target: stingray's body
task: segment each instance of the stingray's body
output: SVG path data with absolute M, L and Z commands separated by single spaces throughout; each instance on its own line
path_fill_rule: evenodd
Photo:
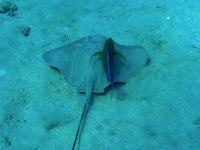
M 115 82 L 126 82 L 139 73 L 146 63 L 148 58 L 148 55 L 145 49 L 140 46 L 124 46 L 117 43 L 113 42 L 114 52 L 121 55 L 123 57 L 113 56 L 112 59 L 112 74 L 116 79 L 111 81 L 107 80 L 108 75 L 104 66 L 102 62 L 103 61 L 101 56 L 95 57 L 90 61 L 91 56 L 102 51 L 104 49 L 106 42 L 108 38 L 100 35 L 94 35 L 92 36 L 88 36 L 84 38 L 80 39 L 65 46 L 57 48 L 53 50 L 46 52 L 43 56 L 44 60 L 51 66 L 58 68 L 61 72 L 66 82 L 70 85 L 75 88 L 77 92 L 86 92 L 85 98 L 85 102 L 84 106 L 83 111 L 79 125 L 75 139 L 74 144 L 72 149 L 74 149 L 82 120 L 84 116 L 87 106 L 89 100 L 92 92 L 100 93 L 104 92 L 104 88 L 111 84 Z

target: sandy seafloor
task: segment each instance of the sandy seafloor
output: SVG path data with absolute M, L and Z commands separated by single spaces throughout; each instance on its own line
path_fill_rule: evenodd
M 148 51 L 149 59 L 147 66 L 135 77 L 125 84 L 115 84 L 111 100 L 112 89 L 110 85 L 103 94 L 92 94 L 89 108 L 80 137 L 77 142 L 76 149 L 85 150 L 154 150 L 160 149 L 187 150 L 200 149 L 200 49 L 200 1 L 194 0 L 177 0 L 173 1 L 153 0 L 111 0 L 107 1 L 99 0 L 11 0 L 10 3 L 16 5 L 18 9 L 14 17 L 8 16 L 9 12 L 0 14 L 0 150 L 71 150 L 84 103 L 84 93 L 78 93 L 71 87 L 66 84 L 61 74 L 47 65 L 42 58 L 43 53 L 55 48 L 62 46 L 86 36 L 98 34 L 112 38 L 116 42 L 123 45 L 140 45 Z M 26 27 L 30 27 L 30 32 L 28 36 L 24 36 L 21 31 Z

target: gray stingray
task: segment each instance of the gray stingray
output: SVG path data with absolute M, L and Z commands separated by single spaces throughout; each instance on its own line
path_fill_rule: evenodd
M 58 68 L 62 74 L 66 82 L 70 85 L 75 88 L 77 92 L 86 92 L 85 97 L 85 102 L 82 115 L 80 120 L 73 147 L 72 149 L 76 148 L 75 147 L 76 141 L 79 131 L 80 126 L 86 110 L 88 102 L 90 98 L 92 92 L 100 93 L 104 92 L 104 90 L 107 86 L 111 84 L 109 80 L 107 79 L 107 75 L 103 66 L 102 60 L 102 56 L 96 56 L 90 59 L 92 55 L 103 50 L 105 42 L 108 38 L 104 36 L 98 35 L 91 35 L 93 36 L 88 36 L 80 39 L 62 47 L 57 48 L 47 52 L 43 54 L 43 58 L 50 66 Z M 146 63 L 148 58 L 148 53 L 143 47 L 139 46 L 124 46 L 114 42 L 114 52 L 118 53 L 122 55 L 126 58 L 126 61 L 121 57 L 113 55 L 112 71 L 113 75 L 117 78 L 115 82 L 126 82 L 139 73 Z

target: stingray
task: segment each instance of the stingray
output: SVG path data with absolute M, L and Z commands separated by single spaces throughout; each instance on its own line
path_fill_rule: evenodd
M 124 46 L 110 40 L 111 39 L 104 36 L 98 35 L 91 35 L 93 36 L 88 36 L 75 41 L 67 45 L 54 49 L 43 54 L 43 58 L 50 66 L 58 68 L 63 76 L 67 84 L 75 88 L 77 92 L 85 92 L 85 101 L 82 114 L 80 120 L 78 128 L 76 134 L 72 150 L 75 148 L 78 135 L 79 135 L 79 130 L 87 108 L 88 103 L 90 99 L 92 92 L 100 93 L 104 92 L 105 88 L 111 84 L 113 89 L 113 84 L 116 82 L 126 82 L 132 78 L 139 73 L 146 64 L 148 57 L 148 53 L 143 47 L 139 46 Z M 112 48 L 113 52 L 107 51 L 107 62 L 108 68 L 106 69 L 103 63 L 104 55 L 97 55 L 99 54 L 103 54 L 104 48 L 108 49 Z M 112 42 L 110 45 L 110 41 Z

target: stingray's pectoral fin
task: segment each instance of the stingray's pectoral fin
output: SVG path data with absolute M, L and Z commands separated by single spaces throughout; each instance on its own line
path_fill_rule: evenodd
M 92 57 L 96 55 L 103 54 L 103 52 L 98 52 L 94 54 L 90 57 L 90 61 Z
M 126 62 L 126 59 L 123 55 L 118 53 L 114 53 L 114 54 L 119 56 L 125 59 Z

